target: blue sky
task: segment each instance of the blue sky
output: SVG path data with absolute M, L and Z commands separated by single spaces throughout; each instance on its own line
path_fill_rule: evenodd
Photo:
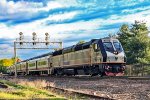
M 44 38 L 46 32 L 50 33 L 50 40 L 62 40 L 64 43 L 64 47 L 72 45 L 76 43 L 80 40 L 88 41 L 94 38 L 100 38 L 108 36 L 108 34 L 116 34 L 119 30 L 120 26 L 125 23 L 130 24 L 134 23 L 135 20 L 144 21 L 146 22 L 149 29 L 150 29 L 150 0 L 0 0 L 0 58 L 9 58 L 13 56 L 13 41 L 19 36 L 18 33 L 22 31 L 27 38 L 31 37 L 33 32 L 37 32 L 38 38 Z M 48 50 L 17 50 L 17 55 L 23 59 L 28 58 L 48 52 Z

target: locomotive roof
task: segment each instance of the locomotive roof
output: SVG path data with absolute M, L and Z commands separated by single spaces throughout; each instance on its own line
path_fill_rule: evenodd
M 59 55 L 63 53 L 66 53 L 76 51 L 83 49 L 85 49 L 89 48 L 92 43 L 96 43 L 101 39 L 92 39 L 91 41 L 80 44 L 78 44 L 64 48 L 61 50 L 60 50 L 53 52 L 53 56 Z
M 32 60 L 43 57 L 53 54 L 50 52 L 45 54 L 44 54 L 31 58 L 21 61 L 20 64 L 21 62 L 25 62 L 31 60 Z

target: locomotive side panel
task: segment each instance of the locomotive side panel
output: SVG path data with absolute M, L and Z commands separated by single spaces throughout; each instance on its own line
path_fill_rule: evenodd
M 78 50 L 80 51 L 75 51 L 74 56 L 75 56 L 74 59 L 75 57 L 74 61 L 75 65 L 82 65 L 83 64 L 82 61 L 82 50 Z
M 63 60 L 62 58 L 63 66 L 64 67 L 69 65 L 69 61 L 68 56 L 70 54 L 66 53 L 64 54 L 63 55 Z
M 71 53 L 68 53 L 69 65 L 75 65 L 75 60 L 74 62 L 75 57 L 74 52 L 69 52 Z
M 57 67 L 70 68 L 78 66 L 80 67 L 81 66 L 88 66 L 86 65 L 91 66 L 89 65 L 94 64 L 101 63 L 102 56 L 100 52 L 98 51 L 96 52 L 92 49 L 94 48 L 87 48 L 89 49 L 85 49 L 76 51 L 69 52 L 62 55 L 53 56 L 52 59 L 53 67 Z
M 52 66 L 55 67 L 59 67 L 64 63 L 61 63 L 61 60 L 63 60 L 62 57 L 62 55 L 56 55 L 58 56 L 53 56 L 52 59 Z
M 91 60 L 90 53 L 89 55 L 90 49 L 83 49 L 85 50 L 74 51 L 67 53 L 63 54 L 63 56 L 61 60 L 61 63 L 63 63 L 63 66 L 61 67 L 67 68 L 65 67 L 70 68 L 75 67 L 80 66 L 78 67 L 85 65 L 90 64 Z
M 92 47 L 91 58 L 92 56 L 91 60 L 92 58 L 92 64 L 97 65 L 101 64 L 102 62 L 102 55 L 99 48 L 99 50 L 94 50 Z
M 84 65 L 92 63 L 91 62 L 91 54 L 90 47 L 89 49 L 85 49 L 83 50 L 83 54 L 82 61 Z

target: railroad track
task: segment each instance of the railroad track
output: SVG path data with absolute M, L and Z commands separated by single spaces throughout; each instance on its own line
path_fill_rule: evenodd
M 90 80 L 97 79 L 95 80 L 100 79 L 148 79 L 149 81 L 150 77 L 149 75 L 149 77 L 147 76 L 102 76 L 104 77 L 97 76 L 83 75 L 80 75 L 76 76 L 39 76 L 42 77 L 57 78 L 68 78 L 81 79 L 88 79 Z M 34 77 L 33 75 L 32 77 Z M 30 76 L 29 75 L 29 77 L 30 77 Z
M 119 99 L 124 100 L 131 99 L 136 95 L 138 99 L 138 96 L 142 98 L 145 98 L 144 96 L 147 95 L 146 98 L 146 100 L 148 98 L 150 91 L 149 87 L 150 79 L 149 77 L 135 77 L 131 76 L 113 77 L 101 77 L 93 76 L 95 77 L 85 76 L 44 76 L 18 76 L 18 77 L 16 80 L 17 82 L 21 80 L 22 81 L 26 81 L 36 83 L 38 84 L 44 80 L 47 83 L 45 87 L 43 87 L 49 90 L 58 91 L 58 93 L 63 93 L 71 95 L 71 97 L 75 97 L 79 96 L 80 98 L 80 95 L 84 97 L 91 98 L 88 100 L 108 100 Z M 11 76 L 12 77 L 8 76 L 9 79 L 13 79 L 15 77 Z M 140 91 L 144 91 L 144 95 L 143 92 Z M 120 98 L 117 97 L 120 96 Z M 123 99 L 126 98 L 128 99 Z M 146 81 L 143 81 L 144 80 Z M 127 88 L 124 88 L 125 87 Z M 138 93 L 140 94 L 137 94 Z M 117 95 L 119 96 L 116 96 Z
M 150 80 L 150 77 L 146 77 L 132 76 L 112 76 L 114 77 L 106 76 L 102 77 L 96 76 L 90 77 L 92 76 L 53 76 L 48 78 L 63 78 L 72 79 L 83 80 L 92 81 L 96 80 L 94 81 L 98 80 L 109 79 L 121 79 L 134 80 Z M 44 77 L 43 75 L 42 77 Z
M 62 94 L 63 92 L 63 95 L 67 95 L 65 94 L 69 95 L 69 99 L 71 95 L 72 100 L 73 98 L 74 100 L 77 96 L 79 100 L 80 99 L 84 100 L 82 99 L 87 100 L 116 100 L 114 99 L 113 99 L 107 95 L 106 94 L 102 94 L 100 95 L 95 92 L 91 92 L 87 93 L 89 92 L 86 93 L 82 91 L 79 90 L 67 89 L 59 87 L 57 87 L 49 85 L 49 86 L 46 87 L 46 89 L 56 92 L 60 94 L 61 93 Z
M 111 76 L 113 77 L 109 76 L 102 76 L 104 77 L 96 76 L 92 76 L 92 77 L 88 75 L 84 75 L 72 76 L 54 76 L 42 75 L 38 76 L 40 75 L 35 75 L 33 76 L 19 76 L 16 78 L 34 78 L 38 77 L 39 78 L 44 78 L 42 79 L 47 78 L 67 78 L 74 79 L 89 80 L 94 80 L 109 79 L 130 79 L 135 80 L 133 79 L 138 80 L 150 80 L 150 76 Z M 14 78 L 14 76 L 9 76 L 5 75 L 7 76 L 1 76 L 5 78 L 10 77 Z

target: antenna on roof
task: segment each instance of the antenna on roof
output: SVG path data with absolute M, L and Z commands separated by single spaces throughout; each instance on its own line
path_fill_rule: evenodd
M 108 35 L 110 38 L 113 37 L 112 33 L 108 33 L 110 34 Z
M 109 35 L 109 38 L 116 38 L 118 36 L 116 34 L 112 35 L 112 33 L 109 33 L 108 37 Z
M 112 33 L 109 33 L 108 37 L 109 36 L 111 39 L 113 37 Z

